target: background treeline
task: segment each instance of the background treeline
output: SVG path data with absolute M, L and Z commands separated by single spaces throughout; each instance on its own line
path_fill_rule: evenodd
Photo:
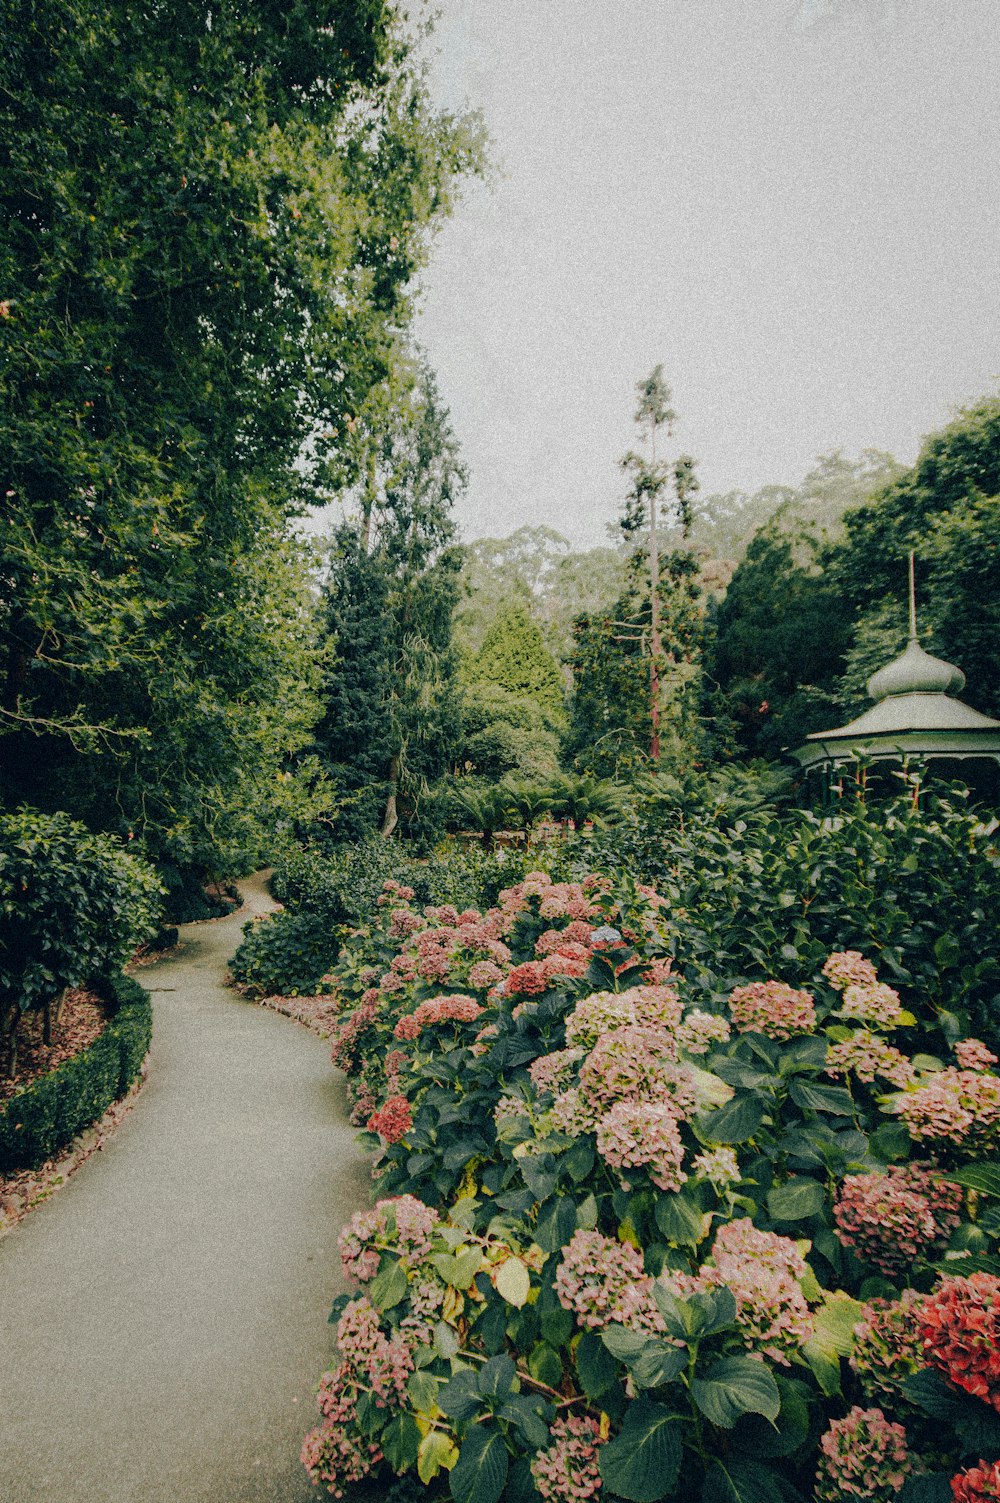
M 424 83 L 419 30 L 390 3 L 107 6 L 95 14 L 75 0 L 5 0 L 0 119 L 7 154 L 0 193 L 0 808 L 62 812 L 150 857 L 170 889 L 174 916 L 194 916 L 201 881 L 225 878 L 303 842 L 332 847 L 392 836 L 424 855 L 449 830 L 492 835 L 554 819 L 602 822 L 673 797 L 750 802 L 772 796 L 782 750 L 861 707 L 866 675 L 904 644 L 907 549 L 917 548 L 922 641 L 966 670 L 970 704 L 1000 714 L 998 550 L 1000 400 L 985 398 L 928 441 L 911 470 L 880 453 L 825 456 L 799 486 L 700 498 L 690 456 L 653 457 L 625 456 L 631 486 L 607 546 L 579 552 L 547 527 L 462 545 L 452 515 L 467 478 L 447 413 L 412 333 L 414 303 L 431 236 L 465 175 L 484 168 L 478 122 L 436 110 Z M 659 641 L 660 777 L 650 781 L 650 647 Z M 652 495 L 659 528 L 658 620 L 653 622 L 645 504 Z M 320 547 L 300 525 L 307 510 L 335 502 L 338 522 Z

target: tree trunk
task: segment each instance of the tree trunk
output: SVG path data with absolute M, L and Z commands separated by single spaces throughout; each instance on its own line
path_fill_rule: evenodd
M 386 801 L 381 833 L 382 839 L 390 839 L 398 824 L 397 799 L 399 767 L 399 756 L 392 756 L 390 763 L 389 772 L 390 788 Z

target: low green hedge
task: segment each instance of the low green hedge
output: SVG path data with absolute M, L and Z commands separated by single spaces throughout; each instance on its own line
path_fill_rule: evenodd
M 0 1172 L 38 1167 L 101 1117 L 108 1107 L 125 1093 L 137 1077 L 150 1045 L 152 1030 L 152 1008 L 148 993 L 132 979 L 119 975 L 101 983 L 101 991 L 115 1010 L 103 1032 L 89 1047 L 34 1082 L 0 1108 Z

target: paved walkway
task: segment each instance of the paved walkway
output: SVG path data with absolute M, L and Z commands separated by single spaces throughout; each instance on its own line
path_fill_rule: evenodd
M 312 1386 L 329 1360 L 333 1334 L 325 1319 L 341 1281 L 334 1239 L 343 1220 L 370 1199 L 367 1167 L 348 1126 L 344 1094 L 324 1042 L 275 1013 L 246 1004 L 222 986 L 222 976 L 248 914 L 271 906 L 259 879 L 249 880 L 244 909 L 227 919 L 182 927 L 183 951 L 139 975 L 153 994 L 155 1022 L 149 1078 L 135 1106 L 104 1150 L 0 1244 L 0 1500 L 5 1503 L 294 1503 L 317 1497 L 297 1459 L 301 1437 L 314 1421 Z

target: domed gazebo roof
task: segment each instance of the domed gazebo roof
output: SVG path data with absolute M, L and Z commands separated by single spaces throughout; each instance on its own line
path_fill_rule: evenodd
M 810 734 L 805 744 L 792 753 L 804 768 L 838 764 L 859 759 L 900 759 L 905 756 L 948 758 L 987 758 L 1000 763 L 1000 723 L 953 697 L 965 686 L 965 676 L 959 668 L 924 651 L 917 639 L 913 569 L 913 555 L 910 559 L 910 635 L 905 651 L 870 677 L 866 689 L 876 704 L 842 727 Z

